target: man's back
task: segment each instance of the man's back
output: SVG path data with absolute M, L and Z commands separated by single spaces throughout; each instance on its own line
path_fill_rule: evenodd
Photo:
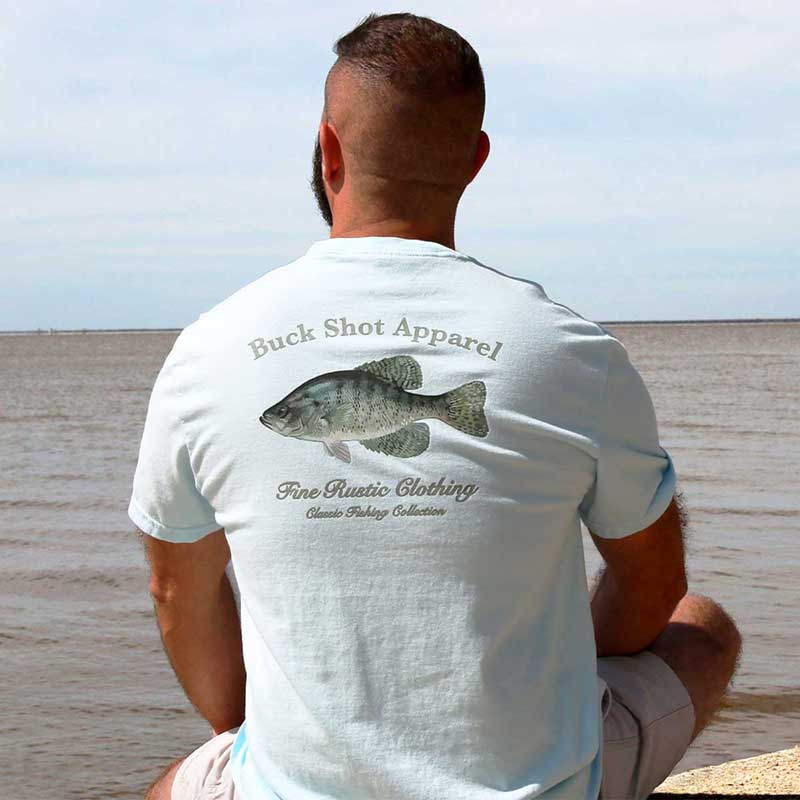
M 143 442 L 130 513 L 144 531 L 172 541 L 191 541 L 224 527 L 241 595 L 242 634 L 247 674 L 247 708 L 230 763 L 243 800 L 275 794 L 287 798 L 487 798 L 495 796 L 595 797 L 600 786 L 601 702 L 579 524 L 582 516 L 595 534 L 615 538 L 643 529 L 662 514 L 673 495 L 674 475 L 668 454 L 659 446 L 650 398 L 621 345 L 601 328 L 549 299 L 537 284 L 504 275 L 437 242 L 383 236 L 318 240 L 299 260 L 266 274 L 206 314 L 181 334 L 156 383 Z M 186 480 L 164 483 L 158 461 L 170 463 Z

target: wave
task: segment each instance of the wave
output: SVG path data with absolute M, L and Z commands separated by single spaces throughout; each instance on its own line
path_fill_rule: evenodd
M 784 714 L 800 712 L 800 689 L 788 689 L 788 690 L 771 693 L 749 692 L 730 692 L 723 700 L 721 708 L 742 711 L 752 711 L 767 714 Z
M 692 513 L 700 513 L 712 515 L 727 516 L 763 516 L 786 517 L 790 518 L 800 515 L 800 509 L 780 509 L 758 508 L 743 508 L 698 506 L 691 509 Z
M 41 414 L 27 415 L 23 414 L 11 416 L 5 415 L 0 415 L 0 423 L 42 422 L 56 420 L 61 421 L 71 419 L 69 415 L 58 413 L 51 413 L 49 414 L 43 413 Z
M 4 582 L 7 587 L 17 583 L 27 586 L 43 582 L 52 584 L 59 587 L 78 585 L 84 588 L 95 586 L 117 588 L 124 585 L 128 582 L 140 580 L 145 568 L 130 567 L 115 568 L 113 572 L 109 572 L 87 568 L 67 569 L 44 569 L 40 570 L 26 569 L 7 570 L 4 574 Z
M 45 500 L 23 499 L 0 499 L 0 510 L 7 509 L 36 509 L 59 510 L 71 510 L 84 511 L 88 509 L 97 510 L 97 509 L 116 510 L 123 508 L 124 503 L 110 499 L 102 499 L 98 498 L 87 500 L 79 498 L 75 500 Z

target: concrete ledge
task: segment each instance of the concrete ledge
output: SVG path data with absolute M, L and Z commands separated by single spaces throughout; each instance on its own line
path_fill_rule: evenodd
M 793 748 L 750 758 L 738 760 L 711 767 L 694 770 L 670 777 L 655 790 L 652 800 L 666 800 L 670 798 L 712 799 L 733 798 L 740 800 L 750 797 L 762 800 L 769 798 L 795 798 L 800 796 L 800 745 Z

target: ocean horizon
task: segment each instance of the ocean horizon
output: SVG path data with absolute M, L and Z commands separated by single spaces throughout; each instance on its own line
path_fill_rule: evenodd
M 764 318 L 751 318 L 668 319 L 664 320 L 643 319 L 639 320 L 594 320 L 597 324 L 605 326 L 626 325 L 715 325 L 748 324 L 790 324 L 800 322 L 800 317 L 786 317 Z M 184 328 L 178 327 L 143 327 L 141 328 L 70 328 L 0 329 L 0 335 L 78 334 L 151 333 L 178 333 Z

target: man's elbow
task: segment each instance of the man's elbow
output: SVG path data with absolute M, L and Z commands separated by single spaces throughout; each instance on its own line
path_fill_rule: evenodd
M 151 569 L 149 584 L 149 593 L 154 603 L 159 606 L 182 606 L 186 605 L 196 608 L 203 607 L 216 601 L 222 588 L 222 581 L 227 579 L 225 575 L 215 578 L 210 576 L 182 575 L 171 570 L 160 572 Z
M 626 574 L 625 577 L 617 577 L 616 583 L 621 595 L 628 597 L 633 604 L 644 610 L 655 618 L 668 618 L 687 593 L 688 587 L 684 565 L 671 565 L 666 567 L 662 565 L 660 569 L 648 569 Z
M 666 612 L 671 615 L 680 602 L 686 595 L 688 591 L 688 584 L 685 571 L 681 570 L 673 575 L 659 580 L 657 584 L 658 588 L 658 593 L 661 600 L 661 604 Z
M 154 603 L 158 605 L 170 605 L 175 603 L 184 593 L 179 583 L 169 576 L 159 574 L 151 572 L 149 583 L 149 593 Z

